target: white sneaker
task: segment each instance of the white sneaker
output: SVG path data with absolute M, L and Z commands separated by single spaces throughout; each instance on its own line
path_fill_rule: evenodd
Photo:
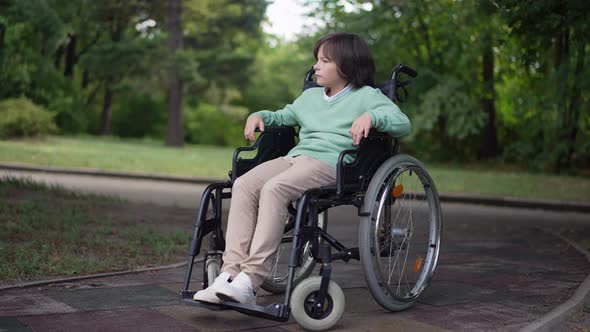
M 218 291 L 222 286 L 229 285 L 229 280 L 231 276 L 228 272 L 222 272 L 214 281 L 210 286 L 205 289 L 201 290 L 196 293 L 193 298 L 198 301 L 212 303 L 222 303 L 223 301 L 216 296 L 216 291 Z
M 216 295 L 219 298 L 224 301 L 231 302 L 237 302 L 243 304 L 256 304 L 256 295 L 254 291 L 252 283 L 249 277 L 244 272 L 240 272 L 232 281 L 232 282 L 224 285 L 217 290 Z

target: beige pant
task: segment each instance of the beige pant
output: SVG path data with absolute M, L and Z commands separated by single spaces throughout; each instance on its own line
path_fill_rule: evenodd
M 336 169 L 325 162 L 302 154 L 294 157 L 287 156 L 274 159 L 261 164 L 240 177 L 233 183 L 231 203 L 226 234 L 226 247 L 223 256 L 223 262 L 222 271 L 227 272 L 233 276 L 237 275 L 240 271 L 245 272 L 250 278 L 256 290 L 270 273 L 272 266 L 272 257 L 280 245 L 285 223 L 288 217 L 288 208 L 289 203 L 298 199 L 308 189 L 336 183 Z

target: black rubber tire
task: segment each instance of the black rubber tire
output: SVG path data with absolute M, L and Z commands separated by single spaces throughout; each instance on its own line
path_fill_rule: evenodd
M 439 198 L 433 181 L 426 171 L 425 167 L 415 158 L 411 156 L 401 154 L 390 158 L 383 163 L 373 176 L 366 192 L 365 199 L 363 203 L 362 212 L 369 214 L 361 217 L 361 223 L 359 233 L 359 249 L 361 261 L 367 286 L 376 302 L 389 311 L 399 311 L 404 310 L 412 306 L 416 302 L 418 297 L 428 285 L 436 268 L 439 253 L 442 224 L 442 219 Z M 383 183 L 395 172 L 405 169 L 405 167 L 410 167 L 421 172 L 429 186 L 429 193 L 426 194 L 431 219 L 430 222 L 436 230 L 437 234 L 434 234 L 431 228 L 428 235 L 438 238 L 435 249 L 429 249 L 435 253 L 430 254 L 429 269 L 422 282 L 426 284 L 415 296 L 416 298 L 400 300 L 387 295 L 386 291 L 383 288 L 373 260 L 375 250 L 372 250 L 372 243 L 373 209 L 374 205 L 379 199 Z

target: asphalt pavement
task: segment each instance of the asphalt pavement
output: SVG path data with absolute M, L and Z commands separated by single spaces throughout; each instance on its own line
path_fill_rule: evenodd
M 590 274 L 590 264 L 582 252 L 558 236 L 559 230 L 568 229 L 590 234 L 590 214 L 585 213 L 485 206 L 475 204 L 443 203 L 443 232 L 439 265 L 431 284 L 412 309 L 395 313 L 385 311 L 374 301 L 366 287 L 360 262 L 334 263 L 333 278 L 344 290 L 346 298 L 346 313 L 332 331 L 516 331 L 544 318 L 579 293 Z M 154 271 L 88 279 L 0 291 L 0 331 L 286 331 L 302 331 L 292 318 L 286 323 L 274 322 L 229 311 L 212 311 L 178 304 L 178 292 L 181 288 L 185 270 L 181 267 Z M 121 197 L 170 205 L 196 207 L 204 186 L 144 179 L 119 179 L 81 175 L 72 176 L 64 175 L 69 181 L 50 173 L 45 179 L 71 188 L 107 194 L 118 193 Z M 357 246 L 358 220 L 355 207 L 345 206 L 330 210 L 329 232 L 348 246 Z M 281 302 L 283 297 L 263 292 L 259 294 L 258 304 Z M 567 329 L 563 320 L 541 325 L 541 329 Z M 201 281 L 200 264 L 197 264 L 191 285 L 198 290 Z M 42 175 L 30 175 L 34 179 L 43 180 Z

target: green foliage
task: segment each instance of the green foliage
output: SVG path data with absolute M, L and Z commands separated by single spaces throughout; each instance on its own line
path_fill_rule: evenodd
M 438 123 L 443 117 L 446 123 L 446 133 L 449 138 L 459 141 L 463 141 L 478 135 L 484 124 L 485 119 L 485 115 L 478 110 L 478 106 L 473 97 L 464 92 L 464 84 L 455 78 L 450 77 L 445 79 L 441 83 L 430 89 L 421 97 L 422 101 L 419 108 L 419 113 L 414 116 L 415 127 L 417 132 L 424 130 L 429 131 L 435 130 Z
M 0 138 L 6 139 L 7 138 L 26 137 L 41 136 L 56 132 L 57 129 L 53 121 L 54 114 L 48 112 L 41 107 L 36 105 L 26 98 L 19 98 L 15 99 L 7 99 L 0 102 Z
M 94 73 L 97 77 L 105 79 L 114 77 L 120 79 L 124 77 L 133 75 L 139 76 L 149 70 L 160 54 L 159 44 L 163 41 L 160 39 L 155 40 L 146 38 L 129 38 L 125 37 L 125 39 L 116 41 L 106 40 L 99 43 L 93 47 L 92 51 L 88 52 L 79 60 L 82 67 Z
M 267 4 L 267 0 L 255 0 L 238 2 L 230 0 L 198 0 L 198 1 L 184 1 L 183 23 L 187 36 L 184 47 L 194 51 L 198 61 L 200 75 L 206 80 L 202 88 L 207 88 L 214 84 L 223 88 L 228 87 L 242 89 L 246 87 L 250 81 L 250 67 L 254 61 L 257 50 L 262 43 L 261 23 L 264 18 L 265 11 Z
M 253 78 L 248 86 L 243 91 L 239 104 L 248 108 L 250 113 L 261 110 L 273 110 L 282 109 L 286 104 L 290 103 L 301 94 L 302 90 L 303 80 L 307 71 L 314 63 L 312 52 L 298 43 L 293 42 L 289 43 L 281 43 L 280 39 L 275 46 L 266 45 L 260 48 L 257 55 L 256 60 L 252 68 L 254 72 Z
M 127 98 L 117 106 L 113 115 L 112 123 L 113 127 L 113 133 L 118 136 L 123 137 L 135 137 L 140 138 L 148 136 L 151 137 L 163 137 L 165 129 L 166 102 L 161 98 L 157 99 L 149 95 L 138 95 Z
M 9 17 L 16 22 L 26 22 L 28 27 L 30 27 L 32 33 L 28 36 L 36 41 L 36 43 L 41 46 L 41 50 L 44 55 L 53 53 L 57 48 L 59 44 L 65 36 L 65 28 L 64 23 L 60 18 L 56 10 L 49 5 L 47 1 L 43 0 L 21 0 L 14 1 L 12 6 L 9 10 Z
M 206 103 L 201 103 L 196 107 L 192 107 L 188 106 L 184 108 L 185 124 L 185 138 L 187 142 L 198 144 L 229 146 L 237 146 L 244 145 L 243 128 L 243 120 L 233 118 L 221 112 L 216 106 Z
M 55 114 L 55 123 L 62 133 L 98 133 L 101 126 L 101 113 L 108 101 L 104 91 L 112 91 L 111 133 L 125 137 L 165 136 L 167 113 L 166 99 L 174 67 L 180 72 L 185 109 L 186 140 L 205 144 L 242 145 L 243 120 L 248 113 L 264 109 L 276 110 L 293 101 L 301 92 L 302 78 L 313 63 L 312 48 L 318 38 L 328 32 L 347 31 L 358 33 L 367 39 L 377 63 L 376 82 L 386 81 L 395 63 L 404 63 L 417 69 L 419 74 L 410 88 L 410 100 L 399 105 L 412 121 L 413 133 L 402 140 L 404 150 L 424 159 L 464 161 L 479 158 L 487 140 L 489 101 L 494 100 L 496 112 L 495 126 L 500 150 L 498 160 L 515 162 L 540 170 L 565 171 L 590 167 L 590 78 L 590 2 L 583 0 L 493 0 L 425 0 L 403 1 L 334 0 L 304 1 L 312 14 L 327 24 L 289 43 L 263 34 L 261 27 L 268 1 L 186 0 L 182 2 L 183 48 L 172 55 L 168 34 L 169 16 L 168 3 L 140 0 L 71 1 L 59 0 L 20 0 L 0 3 L 0 99 L 25 97 Z M 483 75 L 491 53 L 493 77 Z
M 496 118 L 492 125 L 496 128 L 501 160 L 517 162 L 537 170 L 554 170 L 588 167 L 590 162 L 586 141 L 590 135 L 588 130 L 590 97 L 586 92 L 590 89 L 588 62 L 590 22 L 590 2 L 582 0 L 521 1 L 517 0 L 481 1 L 424 0 L 408 1 L 321 0 L 312 11 L 317 18 L 331 17 L 325 29 L 318 32 L 316 38 L 327 32 L 346 31 L 359 33 L 367 39 L 372 49 L 377 67 L 377 81 L 384 81 L 395 63 L 403 63 L 416 68 L 419 74 L 410 88 L 411 99 L 399 106 L 412 120 L 413 131 L 411 136 L 403 139 L 404 149 L 426 159 L 447 160 L 468 160 L 477 158 L 480 150 L 485 145 L 484 131 L 488 117 L 482 106 L 484 99 L 495 101 Z M 483 75 L 483 54 L 490 54 L 490 47 L 493 52 L 492 77 Z
M 84 95 L 82 90 L 67 80 L 61 78 L 63 84 L 54 94 L 49 103 L 48 110 L 55 114 L 55 122 L 61 133 L 68 134 L 76 134 L 86 132 L 88 128 L 90 120 L 86 104 L 83 97 Z
M 474 98 L 465 92 L 464 83 L 453 77 L 446 77 L 420 97 L 421 103 L 416 107 L 410 107 L 406 110 L 412 114 L 412 121 L 413 127 L 411 136 L 407 138 L 411 143 L 421 147 L 417 153 L 426 158 L 433 160 L 451 160 L 466 159 L 477 150 L 479 133 L 485 122 L 485 114 L 479 111 L 478 105 Z M 432 139 L 437 136 L 441 139 Z

